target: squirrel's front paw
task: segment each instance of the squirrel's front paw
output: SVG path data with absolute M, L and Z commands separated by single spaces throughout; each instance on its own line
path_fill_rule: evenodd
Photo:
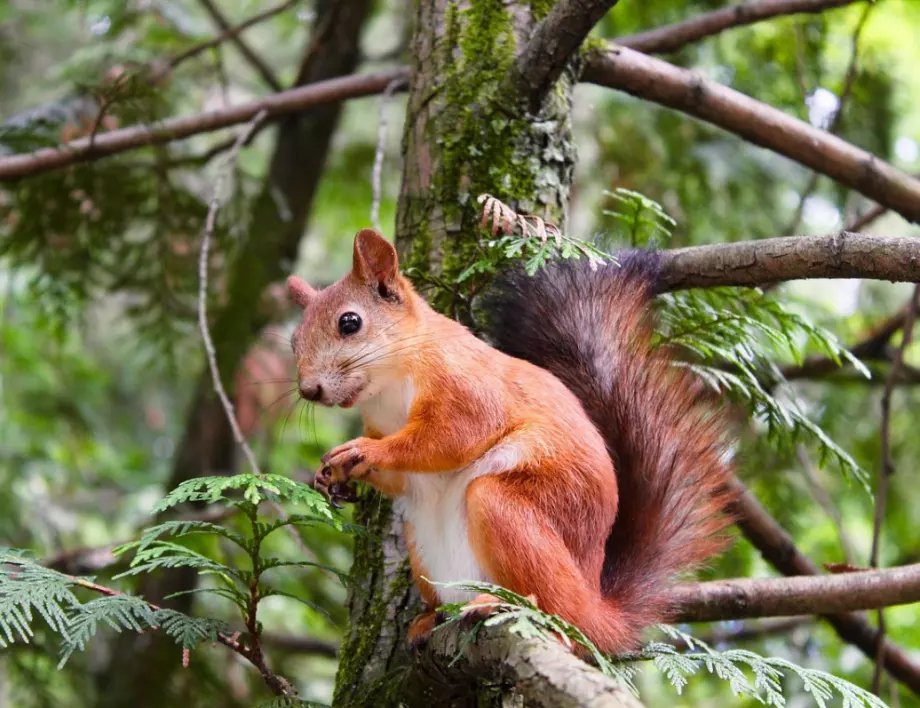
M 324 465 L 330 469 L 330 483 L 345 482 L 351 479 L 360 479 L 368 474 L 374 464 L 372 452 L 372 445 L 375 441 L 368 438 L 357 438 L 333 449 L 322 458 Z

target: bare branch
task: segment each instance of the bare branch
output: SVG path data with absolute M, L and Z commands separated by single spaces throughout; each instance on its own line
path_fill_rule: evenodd
M 787 237 L 693 247 L 664 251 L 660 287 L 661 292 L 697 287 L 732 286 L 754 286 L 781 281 L 808 278 L 864 278 L 905 282 L 920 282 L 920 243 L 917 239 L 874 236 L 842 232 L 838 234 L 810 237 Z
M 818 567 L 798 549 L 787 534 L 739 480 L 734 480 L 733 484 L 739 495 L 733 509 L 739 527 L 744 535 L 776 569 L 787 576 L 820 575 Z M 878 634 L 863 617 L 855 614 L 833 614 L 824 616 L 843 640 L 857 647 L 869 658 L 875 659 L 878 640 Z M 883 644 L 884 648 L 883 657 L 885 668 L 894 678 L 903 683 L 915 693 L 920 695 L 920 664 L 901 648 L 886 639 Z
M 867 152 L 750 97 L 704 78 L 696 73 L 626 48 L 617 47 L 605 53 L 593 55 L 586 66 L 585 79 L 596 84 L 624 91 L 635 96 L 678 110 L 727 130 L 754 144 L 770 149 L 833 179 L 840 183 L 897 212 L 912 222 L 920 222 L 920 182 Z
M 793 615 L 843 613 L 920 602 L 920 563 L 897 568 L 827 575 L 809 575 L 780 578 L 746 578 L 679 585 L 671 589 L 670 595 L 676 605 L 680 606 L 678 622 L 715 621 L 764 617 L 784 617 Z
M 198 0 L 216 24 L 225 34 L 229 34 L 229 38 L 247 61 L 262 78 L 264 82 L 276 92 L 282 91 L 283 87 L 271 69 L 240 35 L 239 31 L 234 32 L 234 27 L 222 11 L 213 0 Z
M 816 14 L 831 9 L 851 4 L 858 0 L 760 0 L 756 2 L 747 2 L 701 14 L 684 21 L 616 39 L 615 44 L 649 54 L 675 52 L 687 45 L 716 35 L 727 30 L 782 16 L 797 14 Z
M 210 112 L 170 119 L 151 125 L 138 125 L 97 135 L 91 145 L 89 138 L 76 140 L 64 146 L 0 158 L 0 182 L 43 173 L 78 163 L 97 159 L 136 148 L 167 143 L 195 135 L 245 123 L 262 111 L 266 112 L 267 119 L 298 113 L 310 108 L 338 103 L 344 100 L 381 93 L 394 79 L 407 78 L 406 70 L 400 68 L 377 73 L 352 75 L 320 81 L 244 104 Z
M 290 9 L 300 2 L 300 0 L 286 0 L 286 1 L 258 13 L 234 26 L 226 28 L 221 33 L 210 39 L 199 43 L 170 58 L 169 63 L 170 67 L 174 68 L 183 62 L 209 49 L 217 46 L 228 40 L 235 39 L 241 33 L 247 29 L 266 20 L 270 19 Z
M 537 114 L 543 102 L 571 58 L 577 51 L 595 24 L 616 4 L 618 0 L 559 0 L 536 29 L 527 44 L 517 58 L 510 72 L 510 83 L 516 93 L 526 104 L 530 113 Z
M 288 634 L 267 632 L 262 634 L 261 639 L 263 646 L 283 652 L 321 656 L 331 658 L 336 658 L 338 654 L 338 644 L 334 642 L 311 637 Z

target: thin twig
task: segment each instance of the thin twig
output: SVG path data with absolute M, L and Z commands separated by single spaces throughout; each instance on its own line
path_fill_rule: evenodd
M 798 458 L 805 473 L 805 477 L 814 499 L 827 515 L 835 527 L 846 564 L 856 565 L 856 558 L 852 543 L 846 531 L 841 513 L 828 492 L 823 485 L 820 476 L 821 472 L 812 460 L 805 446 L 797 443 L 795 450 Z
M 913 291 L 903 329 L 902 342 L 894 357 L 882 395 L 880 432 L 881 442 L 881 465 L 878 474 L 872 544 L 869 563 L 872 568 L 879 568 L 880 542 L 887 501 L 890 477 L 895 469 L 891 453 L 890 436 L 891 400 L 896 380 L 902 365 L 905 351 L 911 342 L 920 294 L 920 285 L 916 285 Z M 884 639 L 886 632 L 886 626 L 883 608 L 877 612 L 878 620 L 878 645 L 872 683 L 872 691 L 880 696 L 882 671 L 882 664 L 879 660 L 884 650 Z
M 386 87 L 381 97 L 377 142 L 372 174 L 372 184 L 373 196 L 371 210 L 371 223 L 379 232 L 381 228 L 379 214 L 381 199 L 381 184 L 383 163 L 386 144 L 387 126 L 387 110 L 391 99 L 395 91 L 403 83 L 403 79 L 394 79 Z
M 227 394 L 222 382 L 216 358 L 216 351 L 210 333 L 207 320 L 208 268 L 208 256 L 210 244 L 216 223 L 217 213 L 221 205 L 223 185 L 226 179 L 234 170 L 240 150 L 248 138 L 265 118 L 267 114 L 264 110 L 259 112 L 237 138 L 226 160 L 224 168 L 218 175 L 206 220 L 205 228 L 201 245 L 199 263 L 199 293 L 198 312 L 199 326 L 206 352 L 214 388 L 222 404 L 235 439 L 245 455 L 254 474 L 262 476 L 255 456 L 242 433 L 234 411 L 234 407 Z
M 825 130 L 830 134 L 836 134 L 846 105 L 851 95 L 857 74 L 860 48 L 860 38 L 875 5 L 871 2 L 867 2 L 851 37 L 851 53 L 849 62 L 845 73 L 837 105 Z M 813 195 L 817 188 L 821 174 L 817 171 L 813 171 L 805 188 L 800 195 L 796 210 L 788 226 L 784 229 L 784 233 L 794 233 L 798 228 L 802 218 L 807 200 Z
M 242 432 L 232 403 L 223 385 L 216 357 L 216 352 L 207 322 L 208 256 L 211 241 L 216 224 L 216 217 L 221 204 L 224 181 L 233 170 L 241 149 L 256 131 L 265 118 L 267 114 L 264 110 L 257 114 L 236 139 L 228 155 L 223 169 L 219 174 L 215 183 L 213 195 L 207 216 L 199 260 L 199 296 L 198 309 L 199 329 L 204 343 L 214 388 L 224 409 L 235 440 L 243 452 L 254 475 L 263 476 L 255 455 Z M 289 534 L 307 558 L 316 558 L 295 528 L 287 526 Z M 270 505 L 282 520 L 286 521 L 288 517 L 278 502 L 270 502 Z
M 174 56 L 169 59 L 169 67 L 174 68 L 183 62 L 207 50 L 235 37 L 245 30 L 255 25 L 284 12 L 298 4 L 301 0 L 286 0 L 286 1 L 256 14 L 234 26 L 230 27 L 214 37 L 194 45 Z
M 275 92 L 283 91 L 283 87 L 273 72 L 257 53 L 242 38 L 238 33 L 232 33 L 233 26 L 213 0 L 198 0 L 220 29 L 224 32 L 231 32 L 229 38 L 248 62 L 262 78 L 265 83 Z

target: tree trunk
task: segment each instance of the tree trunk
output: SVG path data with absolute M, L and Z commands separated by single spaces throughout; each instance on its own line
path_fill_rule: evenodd
M 468 299 L 448 287 L 424 288 L 433 283 L 451 283 L 477 256 L 480 239 L 477 196 L 487 192 L 524 213 L 535 213 L 563 227 L 574 164 L 570 122 L 571 91 L 576 69 L 572 61 L 536 116 L 526 113 L 526 99 L 508 93 L 506 79 L 515 58 L 554 2 L 528 2 L 425 0 L 417 3 L 412 51 L 413 68 L 404 134 L 405 168 L 398 209 L 396 239 L 404 268 L 437 309 L 465 321 L 470 317 Z M 402 521 L 391 513 L 391 506 L 373 497 L 363 502 L 359 514 L 369 531 L 356 539 L 352 584 L 349 597 L 350 629 L 342 649 L 334 705 L 358 708 L 402 705 L 516 705 L 515 700 L 503 686 L 447 685 L 411 659 L 406 643 L 407 625 L 418 609 L 419 599 L 410 578 L 405 546 L 401 538 Z

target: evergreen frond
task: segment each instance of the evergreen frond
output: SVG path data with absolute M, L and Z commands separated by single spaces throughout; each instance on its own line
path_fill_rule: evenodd
M 84 603 L 72 591 L 89 583 L 87 579 L 76 578 L 39 565 L 20 550 L 0 549 L 0 647 L 6 647 L 17 640 L 28 643 L 34 634 L 32 624 L 36 615 L 40 616 L 51 630 L 62 638 L 60 667 L 64 666 L 75 651 L 83 651 L 103 624 L 116 631 L 130 630 L 135 632 L 162 630 L 182 647 L 188 649 L 203 641 L 216 641 L 218 632 L 226 628 L 224 623 L 210 618 L 194 618 L 172 609 L 156 608 L 139 597 L 119 593 L 95 598 Z
M 848 362 L 866 377 L 871 376 L 865 366 L 840 344 L 834 335 L 768 297 L 758 289 L 713 288 L 666 295 L 660 310 L 661 331 L 655 344 L 690 353 L 693 361 L 677 363 L 689 368 L 710 388 L 749 410 L 754 420 L 764 423 L 769 441 L 784 450 L 791 451 L 797 442 L 808 440 L 817 447 L 822 460 L 833 459 L 839 468 L 866 486 L 867 475 L 849 453 L 827 435 L 803 410 L 801 403 L 780 387 L 785 380 L 775 360 L 785 355 L 800 364 L 809 349 L 820 352 L 839 365 Z
M 139 551 L 145 550 L 162 536 L 184 537 L 185 536 L 202 534 L 207 535 L 218 535 L 231 541 L 245 551 L 249 552 L 250 540 L 220 524 L 196 520 L 177 520 L 162 523 L 145 529 L 138 541 L 121 545 L 114 549 L 116 555 L 131 549 Z
M 210 618 L 198 617 L 191 617 L 173 609 L 163 608 L 157 610 L 154 619 L 158 626 L 179 645 L 185 649 L 190 649 L 202 642 L 216 642 L 218 634 L 226 630 L 228 626 L 222 621 Z
M 68 639 L 72 613 L 80 607 L 80 602 L 72 591 L 73 579 L 37 564 L 22 551 L 0 547 L 0 647 L 5 648 L 17 640 L 28 643 L 33 635 L 32 624 L 35 615 L 40 616 L 54 632 Z
M 103 596 L 77 606 L 71 614 L 69 630 L 62 643 L 59 669 L 64 666 L 75 651 L 84 651 L 90 639 L 94 637 L 100 624 L 104 624 L 116 631 L 128 630 L 141 632 L 157 626 L 156 611 L 140 598 L 128 595 Z
M 642 653 L 646 658 L 652 658 L 655 664 L 669 679 L 679 693 L 686 683 L 686 677 L 694 674 L 700 666 L 719 678 L 728 681 L 732 692 L 738 696 L 749 696 L 769 706 L 784 706 L 786 701 L 783 691 L 783 680 L 792 673 L 802 681 L 806 691 L 820 708 L 825 708 L 834 695 L 839 695 L 844 708 L 886 708 L 886 703 L 877 696 L 845 680 L 826 672 L 797 665 L 785 659 L 773 657 L 763 657 L 753 652 L 741 649 L 715 650 L 703 642 L 672 627 L 662 626 L 662 631 L 673 640 L 681 642 L 688 647 L 688 651 L 681 652 L 669 644 L 653 643 L 645 647 Z M 748 672 L 753 675 L 753 682 L 748 679 Z
M 323 570 L 333 574 L 340 579 L 343 584 L 347 584 L 348 580 L 348 574 L 332 566 L 314 561 L 289 561 L 277 558 L 262 558 L 259 562 L 259 566 L 260 572 L 265 572 L 272 569 L 284 567 L 311 567 Z
M 185 567 L 197 569 L 200 574 L 209 574 L 219 576 L 232 585 L 232 578 L 241 579 L 241 571 L 223 564 L 177 543 L 166 541 L 153 541 L 139 549 L 140 542 L 126 544 L 120 548 L 125 551 L 137 548 L 129 569 L 115 576 L 115 579 L 151 572 L 157 570 Z
M 659 203 L 635 191 L 623 188 L 617 188 L 612 192 L 604 190 L 604 195 L 612 199 L 617 204 L 613 210 L 603 210 L 603 214 L 612 218 L 616 223 L 617 227 L 614 234 L 619 240 L 628 242 L 633 248 L 659 248 L 665 246 L 670 240 L 673 228 L 677 226 L 677 222 L 667 214 Z
M 229 492 L 234 491 L 241 492 L 244 501 L 255 506 L 264 501 L 275 501 L 303 505 L 318 520 L 326 522 L 341 530 L 341 518 L 334 513 L 324 497 L 310 486 L 301 482 L 276 474 L 256 475 L 248 472 L 236 475 L 225 476 L 202 477 L 184 481 L 154 507 L 154 513 L 161 513 L 180 504 L 189 503 L 213 503 L 222 502 L 239 505 L 241 499 L 229 496 Z

